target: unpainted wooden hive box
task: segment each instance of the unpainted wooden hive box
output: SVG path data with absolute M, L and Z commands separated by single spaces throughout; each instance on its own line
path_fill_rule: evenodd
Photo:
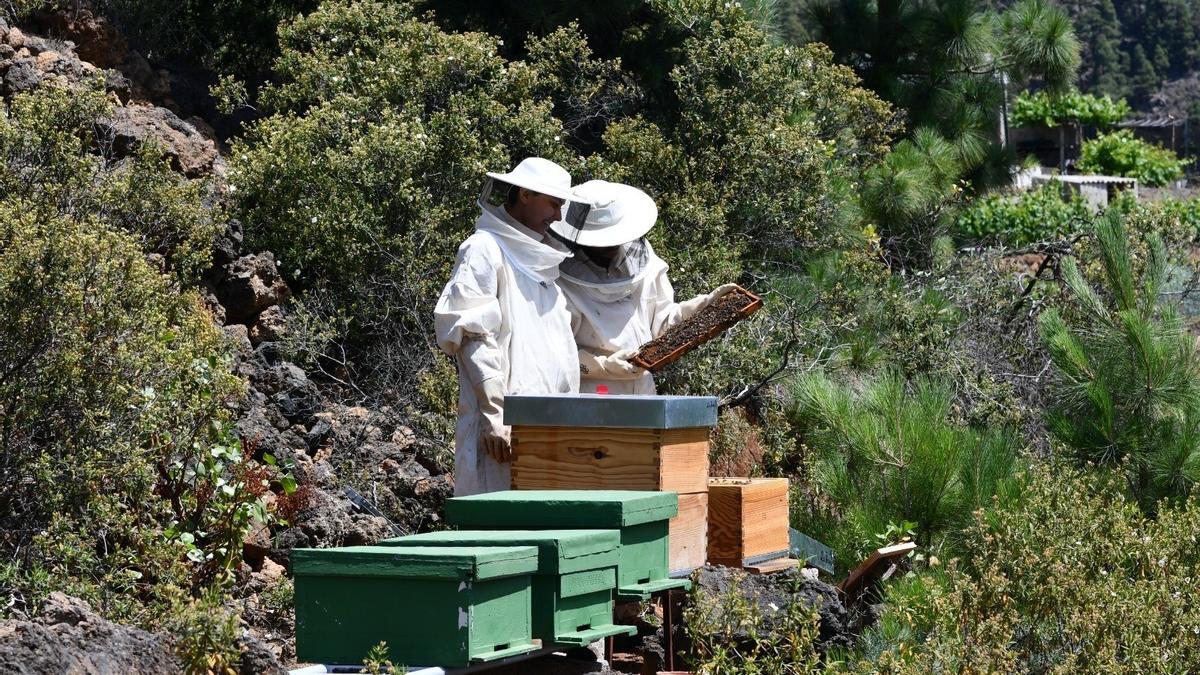
M 613 625 L 613 600 L 617 582 L 617 566 L 620 547 L 620 531 L 613 529 L 580 529 L 575 530 L 467 530 L 434 532 L 383 540 L 378 545 L 399 547 L 458 546 L 536 546 L 539 553 L 538 568 L 532 579 L 532 605 L 533 637 L 541 640 L 543 645 L 585 646 L 597 640 L 611 636 L 633 634 L 636 627 Z
M 669 568 L 672 575 L 684 575 L 705 563 L 708 507 L 709 434 L 717 419 L 717 400 L 713 397 L 572 394 L 568 395 L 506 396 L 504 409 L 505 423 L 511 426 L 515 457 L 512 467 L 512 487 L 518 490 L 545 489 L 593 489 L 671 491 L 678 493 L 678 512 L 669 523 Z
M 364 546 L 327 549 L 294 549 L 290 555 L 295 582 L 296 644 L 298 661 L 328 664 L 359 664 L 373 647 L 385 640 L 390 661 L 407 666 L 461 667 L 533 651 L 539 647 L 532 639 L 531 608 L 531 576 L 538 568 L 538 549 L 531 546 L 474 548 L 450 547 L 405 548 Z
M 788 478 L 712 478 L 708 480 L 709 494 L 708 535 L 708 559 L 710 563 L 734 567 L 743 567 L 787 556 L 789 552 Z
M 677 588 L 685 589 L 691 586 L 685 579 L 669 579 L 668 521 L 677 513 L 677 495 L 672 492 L 593 490 L 515 490 L 452 498 L 446 502 L 446 521 L 457 527 L 471 529 L 616 529 L 621 533 L 617 562 L 617 600 L 646 600 L 652 593 Z

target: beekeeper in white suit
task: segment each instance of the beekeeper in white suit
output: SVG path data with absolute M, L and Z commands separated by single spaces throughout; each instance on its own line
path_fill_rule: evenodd
M 629 362 L 642 346 L 736 287 L 731 283 L 681 303 L 676 303 L 666 264 L 643 237 L 657 220 L 657 206 L 645 192 L 631 186 L 593 179 L 574 188 L 572 203 L 585 205 L 586 214 L 581 223 L 573 218 L 553 223 L 552 232 L 576 253 L 561 263 L 558 283 L 569 301 L 581 373 L 581 392 L 592 393 L 602 384 L 610 394 L 655 394 L 653 375 Z
M 488 173 L 479 202 L 482 211 L 475 224 L 475 232 L 459 247 L 456 264 L 435 308 L 435 329 L 439 348 L 457 359 L 460 390 L 455 445 L 455 495 L 466 495 L 510 489 L 510 463 L 512 458 L 509 430 L 503 423 L 502 403 L 506 394 L 537 394 L 578 392 L 580 370 L 566 302 L 556 284 L 560 264 L 572 255 L 561 242 L 547 235 L 549 225 L 564 216 L 564 204 L 570 197 L 570 174 L 549 159 L 527 158 L 509 173 Z

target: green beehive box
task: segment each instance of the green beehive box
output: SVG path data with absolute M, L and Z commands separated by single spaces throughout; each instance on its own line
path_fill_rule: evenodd
M 537 546 L 539 553 L 539 567 L 532 580 L 532 605 L 533 637 L 542 640 L 543 647 L 552 644 L 582 646 L 608 636 L 635 633 L 635 627 L 613 625 L 613 596 L 616 586 L 616 570 L 620 539 L 618 530 L 583 529 L 579 530 L 472 530 L 435 532 L 383 540 L 378 545 L 403 547 L 422 546 Z
M 297 660 L 329 664 L 358 664 L 377 643 L 386 641 L 390 661 L 409 666 L 461 667 L 536 650 L 531 623 L 531 574 L 537 570 L 539 552 L 533 547 L 447 547 L 405 548 L 362 546 L 331 549 L 295 549 L 291 555 L 295 586 Z
M 668 578 L 668 522 L 678 511 L 678 496 L 673 492 L 606 490 L 515 490 L 452 498 L 446 502 L 447 521 L 459 527 L 496 530 L 515 528 L 618 529 L 620 533 L 617 600 L 646 600 L 654 592 L 691 586 L 688 581 Z

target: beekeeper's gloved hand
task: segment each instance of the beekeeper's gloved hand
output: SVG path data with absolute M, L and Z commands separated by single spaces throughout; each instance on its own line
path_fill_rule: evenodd
M 502 408 L 505 393 L 501 378 L 490 378 L 473 386 L 480 412 L 480 426 L 479 449 L 501 463 L 511 462 L 513 458 L 510 440 L 510 428 L 504 425 Z
M 644 373 L 644 369 L 633 364 L 629 359 L 636 355 L 639 350 L 631 349 L 620 350 L 610 355 L 599 355 L 583 349 L 578 352 L 582 376 L 597 379 L 610 379 L 619 380 L 636 379 Z
M 730 283 L 722 285 L 710 293 L 699 295 L 687 301 L 680 303 L 680 320 L 686 320 L 721 297 L 736 289 L 738 285 Z

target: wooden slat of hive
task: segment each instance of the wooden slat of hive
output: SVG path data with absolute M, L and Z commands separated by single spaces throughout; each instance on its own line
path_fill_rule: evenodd
M 703 492 L 707 490 L 708 455 L 708 430 L 704 428 L 666 429 L 583 428 L 516 426 L 513 431 L 516 458 L 512 470 L 513 487 L 517 489 L 615 489 L 675 491 L 682 493 Z

